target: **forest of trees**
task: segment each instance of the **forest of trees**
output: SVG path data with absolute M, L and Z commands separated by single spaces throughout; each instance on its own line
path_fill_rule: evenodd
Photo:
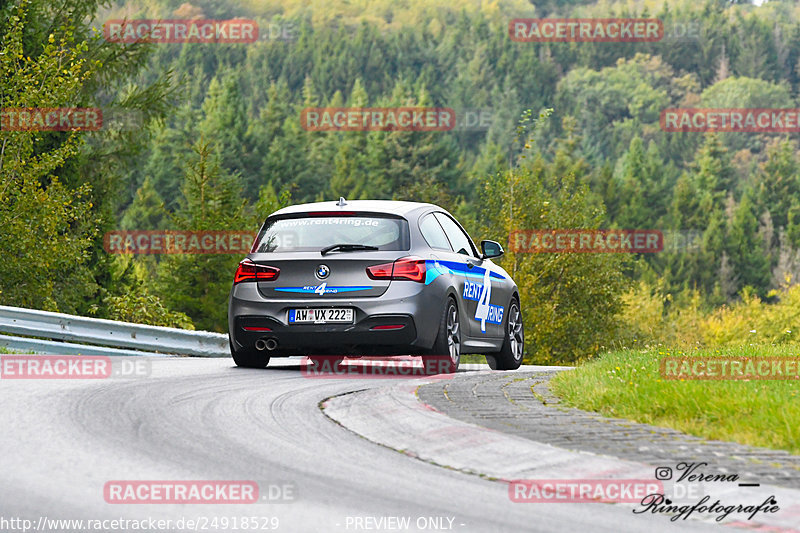
M 642 285 L 671 306 L 692 299 L 707 311 L 737 301 L 744 292 L 772 302 L 800 275 L 800 158 L 797 133 L 665 133 L 659 123 L 661 110 L 673 107 L 797 108 L 800 85 L 800 8 L 793 0 L 773 0 L 760 7 L 727 0 L 637 2 L 638 12 L 621 3 L 575 0 L 471 2 L 408 1 L 332 2 L 319 9 L 295 0 L 264 2 L 144 0 L 107 4 L 97 0 L 19 0 L 0 2 L 0 107 L 97 106 L 135 111 L 139 126 L 80 133 L 0 131 L 0 303 L 112 318 L 225 331 L 227 296 L 238 256 L 111 256 L 102 250 L 102 234 L 115 229 L 256 230 L 266 216 L 281 205 L 343 197 L 429 201 L 453 211 L 475 238 L 506 240 L 513 229 L 572 227 L 646 229 L 696 236 L 695 245 L 637 257 L 614 254 L 508 254 L 502 261 L 524 291 L 523 308 L 530 327 L 528 353 L 540 360 L 576 360 L 614 342 L 627 292 Z M 321 132 L 303 130 L 299 117 L 303 107 L 430 106 L 453 108 L 458 116 L 490 117 L 479 125 L 447 131 Z M 266 30 L 258 42 L 247 44 L 115 44 L 102 39 L 103 20 L 125 18 L 253 18 Z M 656 17 L 664 22 L 665 36 L 660 42 L 596 43 L 535 43 L 511 41 L 507 32 L 509 19 L 531 17 Z

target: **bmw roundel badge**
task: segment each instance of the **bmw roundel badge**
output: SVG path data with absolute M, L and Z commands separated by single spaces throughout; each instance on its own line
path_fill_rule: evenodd
M 315 273 L 317 278 L 321 279 L 325 279 L 329 276 L 330 272 L 330 270 L 328 266 L 324 264 L 320 264 L 316 269 Z

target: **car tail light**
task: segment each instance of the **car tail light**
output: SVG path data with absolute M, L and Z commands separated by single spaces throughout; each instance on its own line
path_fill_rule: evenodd
M 424 282 L 426 275 L 426 263 L 424 259 L 416 258 L 404 258 L 395 261 L 392 275 L 392 279 L 401 280 L 409 280 L 417 282 Z
M 367 267 L 366 271 L 368 276 L 372 279 L 380 280 L 381 279 L 385 279 L 389 280 L 392 278 L 392 274 L 394 263 L 386 263 Z
M 368 276 L 372 279 L 407 280 L 424 283 L 426 275 L 426 260 L 416 257 L 407 257 L 396 260 L 392 263 L 386 263 L 367 267 L 366 271 Z
M 273 281 L 278 278 L 280 271 L 278 268 L 264 265 L 258 265 L 247 259 L 239 263 L 234 279 L 234 285 L 241 282 L 258 281 Z

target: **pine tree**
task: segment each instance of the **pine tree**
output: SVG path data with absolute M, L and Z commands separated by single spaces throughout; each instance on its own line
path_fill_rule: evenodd
M 752 286 L 761 296 L 765 295 L 770 283 L 770 259 L 765 248 L 763 240 L 758 234 L 759 228 L 758 220 L 755 213 L 750 191 L 747 191 L 735 211 L 727 233 L 727 251 L 734 271 L 739 280 L 739 287 Z
M 797 147 L 795 143 L 787 139 L 783 139 L 770 144 L 767 148 L 767 160 L 760 165 L 758 175 L 757 206 L 762 210 L 768 210 L 776 227 L 781 228 L 786 228 L 788 224 L 788 214 L 792 201 L 800 197 L 800 164 L 796 155 Z
M 620 193 L 627 201 L 621 202 L 620 211 L 615 221 L 620 228 L 635 229 L 642 228 L 651 221 L 650 212 L 648 208 L 649 190 L 652 186 L 652 181 L 648 175 L 645 166 L 645 154 L 642 140 L 639 136 L 632 138 L 629 149 L 619 162 L 617 166 L 616 179 L 620 184 Z
M 284 122 L 291 111 L 289 104 L 290 100 L 289 90 L 285 82 L 278 83 L 272 82 L 266 92 L 267 101 L 265 106 L 258 111 L 258 119 L 251 122 L 247 134 L 253 143 L 253 154 L 254 166 L 251 170 L 253 174 L 253 183 L 260 187 L 270 183 L 274 183 L 280 181 L 270 173 L 270 167 L 267 162 L 272 144 L 277 141 L 282 132 Z
M 227 330 L 227 311 L 224 304 L 230 289 L 231 277 L 240 258 L 237 254 L 177 254 L 166 256 L 158 265 L 155 284 L 156 293 L 162 297 L 168 307 L 187 314 L 199 329 L 222 331 Z M 208 143 L 201 139 L 193 147 L 194 157 L 187 165 L 181 190 L 180 207 L 172 217 L 173 223 L 177 229 L 196 231 L 232 230 L 237 231 L 252 231 L 253 223 L 248 213 L 246 201 L 242 199 L 237 176 L 229 174 L 222 168 L 216 151 Z
M 246 197 L 255 198 L 258 190 L 252 140 L 248 134 L 248 120 L 243 99 L 239 90 L 238 80 L 233 74 L 227 73 L 220 78 L 215 77 L 211 80 L 206 97 L 202 105 L 203 117 L 199 125 L 199 133 L 207 139 L 213 139 L 216 153 L 222 167 L 227 173 L 238 174 L 243 178 L 242 189 Z
M 375 132 L 369 136 L 369 153 L 375 166 L 377 178 L 388 183 L 395 199 L 402 200 L 437 201 L 448 203 L 450 195 L 463 171 L 458 148 L 453 138 L 439 131 L 404 131 L 396 130 L 388 132 Z M 392 99 L 385 105 L 429 107 L 430 103 L 428 93 L 423 87 L 415 97 L 411 88 L 405 81 L 400 81 L 395 88 Z
M 724 200 L 729 192 L 735 192 L 736 185 L 735 180 L 735 170 L 731 164 L 730 157 L 727 150 L 723 145 L 718 135 L 714 134 L 706 134 L 704 143 L 695 156 L 694 167 L 691 176 L 698 190 L 706 192 L 711 196 L 712 204 L 706 207 L 717 208 L 722 206 Z
M 164 225 L 167 214 L 164 208 L 164 202 L 160 195 L 154 188 L 150 179 L 146 178 L 142 185 L 136 192 L 134 200 L 131 204 L 125 211 L 120 223 L 120 228 L 124 230 L 149 230 L 164 229 Z
M 143 164 L 143 175 L 150 179 L 155 189 L 164 200 L 168 209 L 175 209 L 180 195 L 181 180 L 179 178 L 183 173 L 184 162 L 190 157 L 193 138 L 193 131 L 197 118 L 197 113 L 190 105 L 186 104 L 177 109 L 170 124 L 155 124 L 151 148 Z

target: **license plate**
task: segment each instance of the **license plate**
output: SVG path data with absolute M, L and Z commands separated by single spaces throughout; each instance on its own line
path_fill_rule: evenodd
M 353 309 L 349 308 L 312 308 L 310 309 L 289 309 L 288 323 L 353 323 Z

